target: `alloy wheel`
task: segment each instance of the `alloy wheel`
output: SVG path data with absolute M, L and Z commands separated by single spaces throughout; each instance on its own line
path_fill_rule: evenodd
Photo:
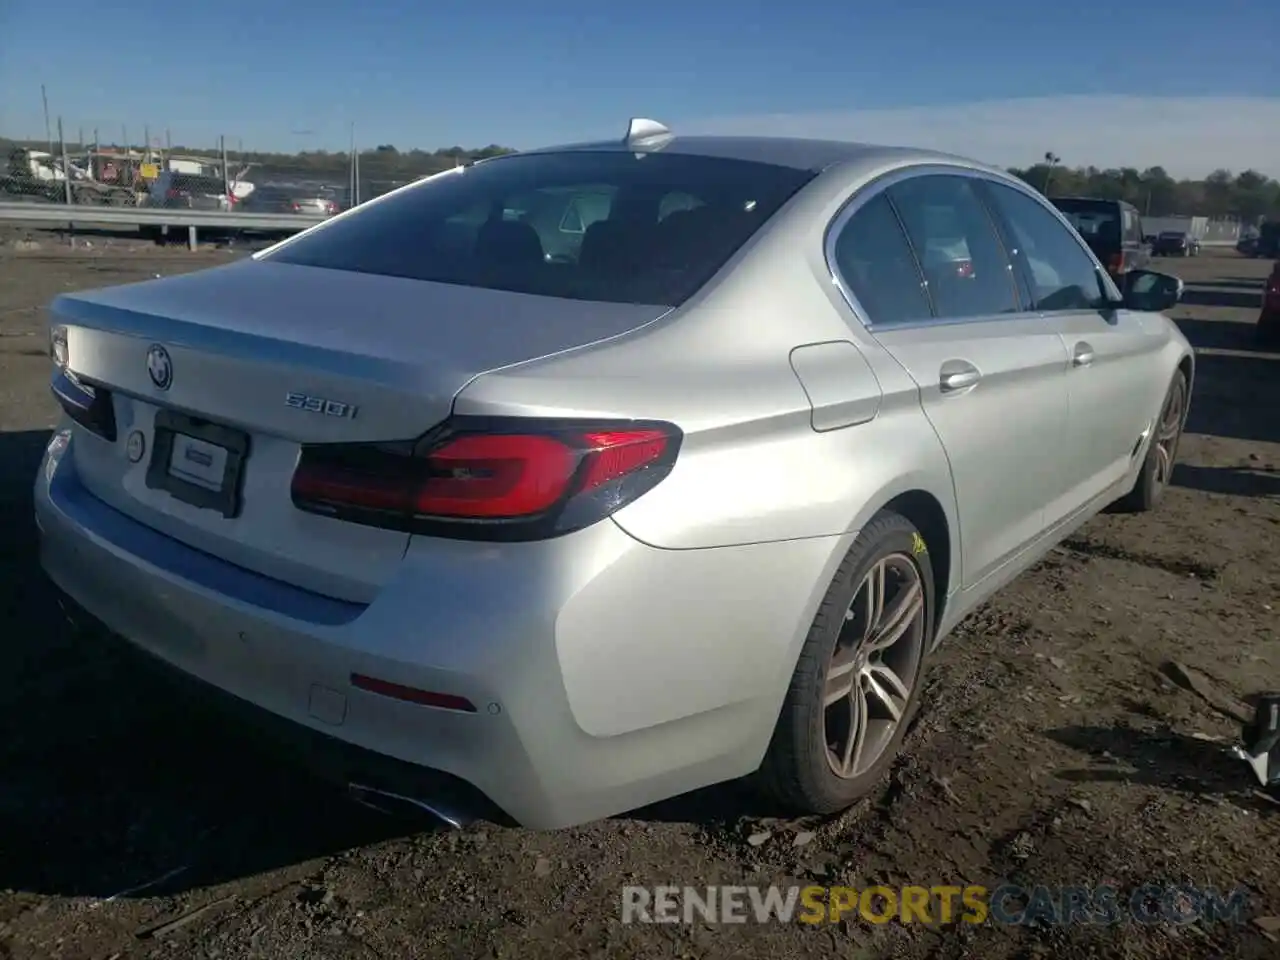
M 1155 444 L 1155 482 L 1158 487 L 1167 486 L 1172 476 L 1176 451 L 1184 418 L 1186 394 L 1183 382 L 1179 377 L 1175 382 L 1168 398 L 1156 429 Z
M 883 756 L 906 712 L 924 651 L 926 603 L 920 571 L 912 557 L 896 552 L 878 560 L 863 579 L 847 611 L 828 667 L 824 693 L 825 754 L 832 772 L 846 780 L 869 770 Z

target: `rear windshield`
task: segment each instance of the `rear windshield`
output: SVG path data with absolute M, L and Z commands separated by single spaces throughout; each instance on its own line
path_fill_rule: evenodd
M 1120 244 L 1122 235 L 1119 205 L 1113 203 L 1065 198 L 1051 200 L 1087 242 L 1114 245 Z
M 569 151 L 504 157 L 431 180 L 360 209 L 267 255 L 278 262 L 497 289 L 571 299 L 676 306 L 700 288 L 787 199 L 814 177 L 812 172 L 750 162 L 672 154 L 604 151 Z

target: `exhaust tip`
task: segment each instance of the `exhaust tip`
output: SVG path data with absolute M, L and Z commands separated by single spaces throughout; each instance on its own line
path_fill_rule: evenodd
M 387 815 L 399 816 L 420 817 L 425 814 L 451 829 L 459 830 L 474 822 L 474 818 L 450 804 L 438 799 L 425 800 L 353 782 L 346 785 L 349 798 L 365 807 Z

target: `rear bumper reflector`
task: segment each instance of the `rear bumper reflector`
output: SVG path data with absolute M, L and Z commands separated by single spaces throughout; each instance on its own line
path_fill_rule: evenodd
M 351 684 L 356 688 L 387 697 L 421 705 L 468 713 L 477 713 L 477 707 L 465 698 L 451 694 L 427 691 L 360 674 L 352 673 L 350 679 Z

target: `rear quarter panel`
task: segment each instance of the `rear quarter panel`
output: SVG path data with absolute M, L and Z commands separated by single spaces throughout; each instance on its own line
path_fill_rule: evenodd
M 692 301 L 648 326 L 597 345 L 483 374 L 461 391 L 454 404 L 459 414 L 639 418 L 671 421 L 685 432 L 674 471 L 651 491 L 614 515 L 615 524 L 640 543 L 574 594 L 556 622 L 556 646 L 571 708 L 581 728 L 596 736 L 617 736 L 696 714 L 732 725 L 731 761 L 735 774 L 755 769 L 763 754 L 814 613 L 858 529 L 898 494 L 923 489 L 940 502 L 949 521 L 952 557 L 959 555 L 953 490 L 945 454 L 921 410 L 915 383 L 868 334 L 841 297 L 826 268 L 823 251 L 824 228 L 853 188 L 848 177 L 823 176 L 798 195 Z M 793 367 L 796 348 L 811 344 L 848 344 L 807 354 L 824 360 L 811 398 Z M 834 389 L 828 357 L 850 373 L 844 392 Z M 613 708 L 618 701 L 641 704 L 624 711 Z M 728 650 L 743 651 L 724 669 Z M 798 373 L 808 376 L 815 366 L 801 362 Z M 637 682 L 651 695 L 634 697 Z
M 670 477 L 614 517 L 636 539 L 663 549 L 696 549 L 844 534 L 858 529 L 894 496 L 913 490 L 927 491 L 954 517 L 954 495 L 944 451 L 920 409 L 917 386 L 869 335 L 839 294 L 822 256 L 825 227 L 855 188 L 891 167 L 825 172 L 786 205 L 698 295 L 657 323 L 604 343 L 483 375 L 458 394 L 457 413 L 640 418 L 672 421 L 685 432 L 681 454 Z M 880 396 L 871 420 L 818 433 L 813 426 L 831 420 L 816 414 L 789 358 L 797 346 L 844 341 L 865 357 L 867 375 L 848 382 L 846 398 L 822 391 L 833 406 Z

